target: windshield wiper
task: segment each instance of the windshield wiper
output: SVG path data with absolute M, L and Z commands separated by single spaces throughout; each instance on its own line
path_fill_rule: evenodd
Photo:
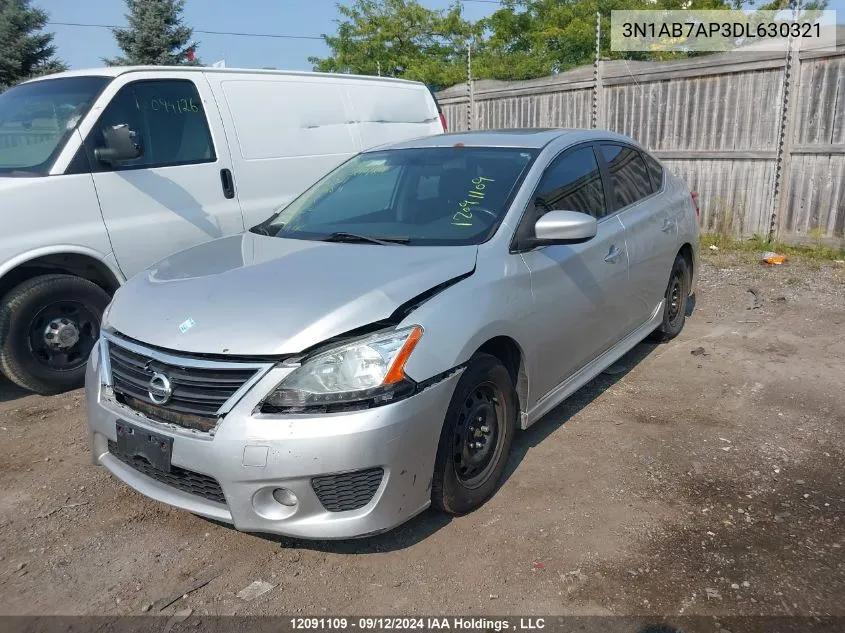
M 410 242 L 410 238 L 405 236 L 394 236 L 378 238 L 354 233 L 344 232 L 334 232 L 320 241 L 341 242 L 363 242 L 384 245 L 406 244 Z

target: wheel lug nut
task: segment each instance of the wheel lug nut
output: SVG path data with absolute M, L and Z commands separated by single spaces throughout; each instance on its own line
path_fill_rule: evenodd
M 484 425 L 480 427 L 481 432 L 484 433 L 488 433 L 489 431 L 489 427 L 485 425 Z

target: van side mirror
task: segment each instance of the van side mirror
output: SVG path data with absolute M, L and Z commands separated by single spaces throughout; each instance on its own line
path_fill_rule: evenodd
M 128 124 L 119 124 L 108 128 L 104 131 L 105 147 L 99 147 L 94 150 L 97 160 L 104 163 L 112 164 L 116 162 L 134 159 L 140 157 L 143 153 L 143 149 L 139 140 L 137 140 L 137 134 L 129 128 Z
M 593 216 L 580 212 L 560 210 L 554 210 L 546 213 L 538 219 L 535 225 L 535 237 L 532 243 L 536 246 L 558 244 L 574 244 L 586 242 L 597 235 L 597 220 Z

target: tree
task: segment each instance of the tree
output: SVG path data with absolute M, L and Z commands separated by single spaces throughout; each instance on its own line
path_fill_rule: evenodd
M 56 48 L 53 42 L 54 34 L 41 32 L 48 19 L 48 15 L 41 9 L 30 6 L 30 0 L 0 0 L 0 92 L 23 80 L 36 76 L 66 70 L 66 66 L 55 57 Z
M 601 14 L 600 54 L 603 59 L 666 60 L 708 54 L 704 52 L 671 52 L 649 51 L 626 52 L 610 50 L 610 19 L 612 10 L 722 10 L 748 8 L 758 10 L 771 10 L 789 6 L 791 0 L 738 0 L 503 0 L 502 7 L 481 22 L 484 40 L 474 66 L 475 76 L 506 80 L 526 79 L 550 75 L 575 67 L 592 63 L 595 56 L 596 12 Z M 808 10 L 824 8 L 828 0 L 802 0 L 802 6 Z
M 464 80 L 466 76 L 465 43 L 473 36 L 480 35 L 480 28 L 463 19 L 459 2 L 445 11 L 429 10 L 415 0 L 355 0 L 351 6 L 337 5 L 341 15 L 336 36 L 322 35 L 331 52 L 327 58 L 309 57 L 315 71 L 350 73 L 399 77 L 422 81 L 437 89 L 449 86 Z
M 610 45 L 610 24 L 611 10 L 702 10 L 735 8 L 742 3 L 738 0 L 504 0 L 503 7 L 481 22 L 486 37 L 478 61 L 479 72 L 496 79 L 525 79 L 555 74 L 571 68 L 592 63 L 595 55 L 596 12 L 601 14 L 600 50 L 602 58 L 639 60 L 654 59 L 671 59 L 691 55 L 686 53 L 632 52 L 612 51 Z
M 184 8 L 185 0 L 126 0 L 128 11 L 126 15 L 128 26 L 124 28 L 116 28 L 112 30 L 119 48 L 124 52 L 124 56 L 102 60 L 109 66 L 122 65 L 200 65 L 199 60 L 194 56 L 198 43 L 192 39 L 193 30 L 184 24 L 181 14 Z

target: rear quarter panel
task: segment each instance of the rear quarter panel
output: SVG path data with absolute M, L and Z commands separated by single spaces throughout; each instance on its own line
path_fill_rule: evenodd
M 442 133 L 438 110 L 433 98 L 425 85 L 408 84 L 376 83 L 370 85 L 361 83 L 350 83 L 344 88 L 351 104 L 362 149 L 368 149 L 382 144 L 400 141 Z
M 677 233 L 679 248 L 687 242 L 692 247 L 693 255 L 693 273 L 691 289 L 691 293 L 695 293 L 700 265 L 700 219 L 695 209 L 695 204 L 692 199 L 689 187 L 677 176 L 667 170 L 668 178 L 667 186 L 671 188 L 674 192 L 672 199 L 672 211 L 677 221 Z

